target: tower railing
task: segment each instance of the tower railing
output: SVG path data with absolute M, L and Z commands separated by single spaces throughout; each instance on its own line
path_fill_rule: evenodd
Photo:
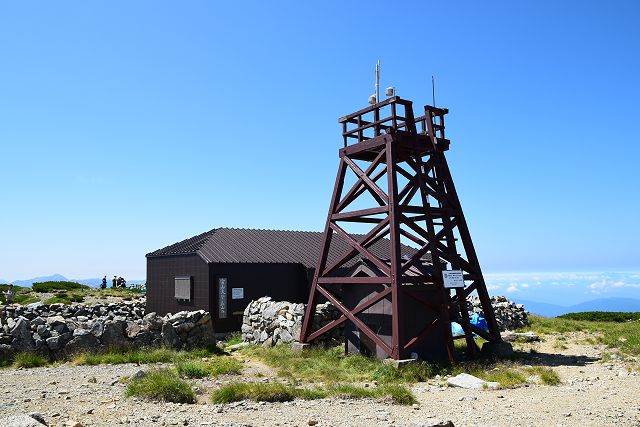
M 343 127 L 343 133 L 344 148 L 348 145 L 350 140 L 355 140 L 356 143 L 363 142 L 389 132 L 390 129 L 401 130 L 405 130 L 412 133 L 416 133 L 415 123 L 411 101 L 404 100 L 396 96 L 377 103 L 356 112 L 340 118 L 339 121 Z
M 344 147 L 347 147 L 350 143 L 361 143 L 388 132 L 399 130 L 414 134 L 429 135 L 429 119 L 431 122 L 431 127 L 436 138 L 436 142 L 446 141 L 444 134 L 444 115 L 448 114 L 448 109 L 439 108 L 431 106 L 425 106 L 425 115 L 414 117 L 412 102 L 395 96 L 338 119 L 343 128 L 342 132 Z

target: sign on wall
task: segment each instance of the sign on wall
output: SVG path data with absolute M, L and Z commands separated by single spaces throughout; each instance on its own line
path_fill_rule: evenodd
M 191 300 L 191 276 L 179 276 L 175 278 L 175 291 L 174 295 L 177 300 Z
M 237 299 L 244 299 L 244 288 L 232 288 L 232 299 L 236 300 Z
M 227 278 L 218 278 L 218 318 L 223 319 L 227 317 Z
M 446 270 L 442 271 L 444 287 L 447 288 L 464 288 L 464 279 L 462 270 Z

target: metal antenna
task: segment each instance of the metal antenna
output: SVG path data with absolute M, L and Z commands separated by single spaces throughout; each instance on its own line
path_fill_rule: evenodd
M 432 106 L 435 107 L 435 82 L 433 74 L 432 77 Z
M 376 78 L 375 87 L 375 93 L 376 103 L 380 101 L 379 92 L 379 87 L 380 67 L 380 61 L 378 61 L 376 65 L 375 72 L 375 80 Z

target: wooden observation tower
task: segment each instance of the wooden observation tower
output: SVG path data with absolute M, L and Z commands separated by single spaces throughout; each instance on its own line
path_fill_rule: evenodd
M 479 350 L 473 338 L 474 333 L 492 343 L 500 343 L 501 339 L 479 263 L 445 156 L 451 142 L 445 138 L 444 118 L 448 109 L 424 106 L 424 115 L 415 118 L 411 101 L 394 96 L 339 119 L 345 146 L 339 150 L 340 161 L 323 237 L 322 247 L 313 279 L 300 338 L 301 344 L 309 343 L 342 324 L 357 337 L 356 350 L 375 354 L 379 357 L 403 359 L 413 354 L 428 359 L 432 349 L 441 349 L 439 358 L 454 361 L 454 339 L 465 339 L 469 355 L 474 358 Z M 313 317 L 317 303 L 328 300 L 342 312 L 339 318 L 321 327 L 314 327 Z M 488 324 L 488 332 L 470 324 L 467 298 L 477 292 Z M 452 336 L 451 321 L 459 322 L 465 335 Z M 354 274 L 355 264 L 367 266 L 365 274 Z M 335 257 L 335 247 L 342 248 Z

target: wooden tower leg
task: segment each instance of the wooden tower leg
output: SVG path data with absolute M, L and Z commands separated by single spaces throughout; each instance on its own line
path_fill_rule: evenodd
M 427 231 L 428 240 L 432 261 L 433 276 L 432 279 L 439 291 L 441 301 L 440 306 L 440 321 L 445 324 L 446 345 L 448 357 L 451 362 L 455 361 L 455 350 L 451 328 L 451 322 L 449 310 L 449 290 L 445 289 L 443 280 L 441 258 L 438 246 L 440 238 L 435 231 L 434 220 L 435 219 L 431 213 L 426 182 L 427 176 L 421 156 L 419 153 L 415 155 L 415 163 L 413 166 L 415 170 L 421 197 L 422 204 L 425 209 L 425 227 Z
M 401 265 L 400 238 L 399 208 L 398 203 L 398 194 L 396 170 L 396 149 L 393 139 L 386 142 L 386 154 L 388 185 L 390 229 L 390 258 L 391 278 L 392 328 L 392 358 L 397 359 L 402 358 L 404 338 L 403 332 L 402 311 L 402 294 L 401 290 L 402 282 L 400 271 Z
M 311 333 L 311 327 L 317 303 L 317 296 L 318 292 L 317 285 L 319 276 L 326 266 L 327 258 L 331 244 L 333 233 L 331 227 L 331 219 L 342 192 L 346 170 L 346 164 L 341 157 L 329 210 L 323 236 L 323 241 L 320 254 L 314 274 L 300 336 L 300 343 L 308 343 L 308 338 Z
M 465 289 L 464 300 L 462 299 L 463 295 L 460 293 L 460 303 L 466 302 L 466 298 L 473 290 L 477 291 L 489 329 L 490 341 L 497 342 L 501 342 L 500 332 L 495 319 L 495 315 L 475 250 L 462 208 L 455 188 L 445 156 L 441 153 L 438 153 L 436 167 L 446 189 L 449 203 L 451 203 L 451 207 L 456 213 L 456 222 L 464 250 L 469 264 L 472 270 L 474 283 L 467 289 Z

